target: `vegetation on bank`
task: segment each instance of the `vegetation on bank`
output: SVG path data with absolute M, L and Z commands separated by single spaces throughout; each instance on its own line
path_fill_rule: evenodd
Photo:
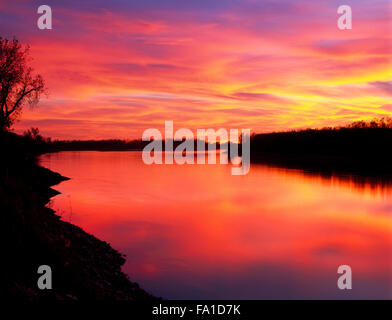
M 24 132 L 23 136 L 31 140 L 37 147 L 42 152 L 76 151 L 138 151 L 143 150 L 146 145 L 147 145 L 152 141 L 142 141 L 141 139 L 129 140 L 116 139 L 94 140 L 53 140 L 50 138 L 43 137 L 39 132 L 39 128 L 32 128 Z M 173 151 L 174 149 L 185 140 L 180 141 L 173 141 Z M 220 144 L 218 139 L 216 146 L 218 150 L 227 144 L 224 143 Z M 209 142 L 202 141 L 205 150 L 209 150 Z M 196 147 L 200 141 L 194 140 L 195 151 Z M 165 150 L 165 141 L 162 141 L 162 150 Z
M 300 169 L 331 170 L 341 170 L 345 171 L 391 173 L 392 154 L 391 150 L 392 134 L 392 118 L 383 118 L 370 121 L 359 121 L 345 126 L 300 130 L 252 135 L 251 140 L 251 158 L 253 162 L 261 162 Z
M 390 140 L 392 133 L 392 118 L 382 118 L 373 120 L 368 122 L 362 121 L 352 123 L 345 126 L 333 127 L 328 127 L 320 129 L 311 129 L 297 130 L 260 134 L 254 134 L 251 138 L 252 151 L 257 152 L 269 152 L 290 153 L 313 154 L 311 153 L 326 154 L 357 154 L 382 153 L 389 150 Z

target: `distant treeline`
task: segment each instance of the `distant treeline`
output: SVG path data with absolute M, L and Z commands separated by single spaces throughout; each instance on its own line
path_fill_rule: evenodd
M 42 152 L 73 151 L 134 151 L 143 150 L 145 146 L 149 144 L 152 141 L 132 140 L 111 139 L 101 140 L 53 140 L 49 138 L 46 138 L 40 135 L 38 128 L 32 128 L 24 132 L 24 137 L 31 141 L 34 146 Z M 209 143 L 203 141 L 193 140 L 194 150 L 196 150 L 198 144 L 204 144 L 205 151 L 209 149 Z M 216 145 L 216 149 L 226 147 L 227 143 L 218 143 Z M 185 140 L 181 141 L 173 141 L 173 150 L 174 149 Z M 165 141 L 160 141 L 162 146 L 163 151 L 165 148 Z
M 148 143 L 141 140 L 134 140 L 130 141 L 117 139 L 110 139 L 106 140 L 59 140 L 51 141 L 47 146 L 50 151 L 74 151 L 85 150 L 108 151 L 117 151 L 138 150 L 142 150 Z
M 136 151 L 143 150 L 145 146 L 152 141 L 133 140 L 129 141 L 125 140 L 110 139 L 108 140 L 70 140 L 72 141 L 63 140 L 47 141 L 45 146 L 46 152 L 67 151 L 81 151 L 85 150 L 98 151 Z M 177 149 L 175 148 L 183 141 L 173 141 L 173 150 Z M 218 150 L 226 144 L 217 143 L 216 148 Z M 209 145 L 203 141 L 202 144 L 204 143 L 204 149 L 208 151 Z M 162 150 L 165 150 L 165 141 L 162 141 Z M 194 150 L 196 151 L 197 142 L 195 139 L 194 144 Z
M 392 140 L 392 119 L 388 118 L 383 118 L 367 122 L 363 121 L 355 122 L 346 126 L 299 130 L 262 134 L 256 134 L 251 137 L 251 158 L 253 162 L 267 162 L 288 167 L 302 168 L 306 167 L 313 168 L 322 168 L 323 166 L 336 169 L 358 169 L 362 170 L 364 168 L 373 170 L 392 171 L 392 154 L 391 150 Z
M 311 154 L 322 154 L 335 155 L 354 154 L 363 156 L 368 155 L 384 153 L 390 153 L 392 138 L 392 119 L 388 119 L 384 118 L 367 122 L 363 121 L 355 122 L 347 126 L 335 127 L 328 127 L 320 129 L 308 129 L 283 132 L 260 134 L 256 134 L 251 137 L 251 148 L 252 152 L 269 152 Z

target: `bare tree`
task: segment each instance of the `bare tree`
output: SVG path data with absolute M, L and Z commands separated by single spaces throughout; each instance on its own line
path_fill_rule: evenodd
M 45 93 L 45 85 L 41 75 L 33 75 L 33 69 L 28 66 L 29 50 L 29 46 L 23 46 L 18 40 L 14 39 L 11 41 L 0 37 L 0 102 L 1 106 L 0 119 L 0 132 L 9 129 L 20 114 L 21 110 L 26 104 L 32 106 L 37 104 L 42 93 Z

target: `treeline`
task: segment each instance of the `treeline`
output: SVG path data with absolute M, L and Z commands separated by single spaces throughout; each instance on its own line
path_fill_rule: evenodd
M 295 130 L 284 132 L 280 132 L 261 134 L 256 134 L 251 137 L 251 152 L 297 153 L 304 154 L 320 154 L 337 155 L 352 154 L 364 156 L 369 156 L 379 154 L 390 153 L 392 137 L 392 118 L 382 118 L 367 122 L 363 121 L 355 122 L 346 126 L 332 127 L 328 127 L 320 129 L 313 129 Z
M 257 159 L 260 154 L 275 154 L 310 156 L 310 155 L 337 156 L 345 156 L 365 158 L 374 158 L 383 159 L 390 154 L 392 135 L 392 118 L 382 118 L 369 121 L 360 121 L 349 124 L 345 126 L 333 127 L 326 127 L 319 129 L 312 129 L 294 130 L 283 132 L 278 132 L 259 134 L 253 134 L 251 137 L 251 155 L 252 159 Z M 43 152 L 70 151 L 92 150 L 101 151 L 115 151 L 142 150 L 150 141 L 113 139 L 101 140 L 53 140 L 40 136 L 38 128 L 32 128 L 24 133 L 24 137 L 32 143 L 28 144 Z M 182 142 L 174 141 L 174 149 Z M 224 144 L 220 145 L 218 142 L 217 149 L 223 148 Z M 165 149 L 165 142 L 162 140 L 162 148 Z M 209 144 L 204 142 L 206 151 Z M 195 139 L 194 144 L 196 150 L 197 141 Z
M 53 152 L 58 151 L 80 151 L 84 150 L 107 151 L 117 151 L 138 150 L 142 150 L 146 144 L 150 142 L 145 142 L 141 140 L 134 140 L 130 141 L 117 139 L 109 139 L 107 140 L 60 140 L 50 141 L 46 146 L 48 150 Z
M 145 146 L 149 144 L 152 141 L 132 140 L 113 139 L 97 140 L 53 140 L 50 138 L 46 138 L 41 135 L 38 128 L 31 128 L 23 133 L 23 137 L 25 141 L 29 141 L 29 145 L 33 145 L 35 149 L 41 152 L 74 151 L 134 151 L 143 150 Z M 173 141 L 173 151 L 174 149 L 185 140 L 180 141 Z M 216 145 L 216 149 L 226 147 L 227 143 L 218 143 Z M 201 141 L 202 145 L 203 143 L 206 151 L 209 147 L 209 142 Z M 196 150 L 197 146 L 200 141 L 194 140 L 193 142 L 194 146 L 194 150 Z M 165 140 L 161 141 L 162 149 L 163 151 L 165 148 Z
M 291 131 L 262 134 L 256 134 L 251 137 L 251 158 L 253 162 L 267 162 L 287 167 L 318 169 L 326 168 L 331 169 L 366 170 L 392 172 L 392 154 L 391 150 L 392 134 L 392 118 L 382 118 L 369 121 L 360 121 L 344 126 L 315 129 L 295 130 Z
M 44 146 L 45 152 L 68 151 L 81 151 L 85 150 L 98 151 L 136 151 L 143 150 L 146 145 L 150 143 L 150 141 L 134 140 L 129 141 L 125 140 L 115 139 L 110 139 L 106 140 L 69 140 L 71 141 L 64 140 L 46 141 Z M 175 148 L 183 141 L 173 141 L 173 150 L 177 149 Z M 216 149 L 220 149 L 225 144 L 221 144 L 217 143 Z M 162 150 L 165 150 L 165 141 L 162 141 Z M 197 140 L 194 140 L 194 150 L 196 150 Z M 208 150 L 208 143 L 201 142 L 205 144 L 205 150 Z

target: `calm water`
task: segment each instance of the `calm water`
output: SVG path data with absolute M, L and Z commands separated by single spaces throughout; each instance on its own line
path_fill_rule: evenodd
M 253 164 L 247 176 L 231 176 L 230 165 L 144 165 L 140 152 L 100 152 L 86 151 L 48 154 L 41 156 L 41 164 L 72 179 L 54 187 L 63 194 L 54 197 L 52 205 L 64 219 L 81 227 L 86 231 L 111 244 L 114 248 L 127 255 L 127 261 L 123 269 L 131 278 L 152 294 L 169 299 L 198 299 L 327 298 L 392 298 L 392 186 L 389 182 L 368 181 L 355 177 L 325 177 L 296 170 L 277 169 Z M 338 265 L 351 265 L 353 276 L 353 289 L 342 291 L 337 289 Z

